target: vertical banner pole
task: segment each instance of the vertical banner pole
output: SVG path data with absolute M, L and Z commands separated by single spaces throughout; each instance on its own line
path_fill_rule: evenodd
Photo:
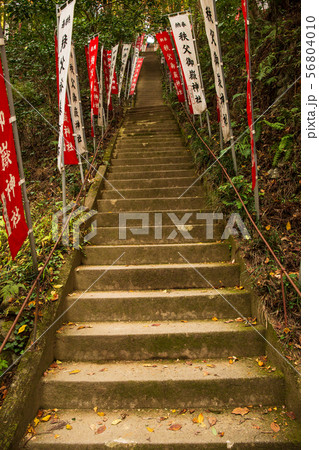
M 253 132 L 252 130 L 253 138 L 253 147 L 254 159 L 256 171 L 256 179 L 254 191 L 254 197 L 255 205 L 257 220 L 261 219 L 260 218 L 259 192 L 258 185 L 258 174 L 257 157 L 255 137 L 254 116 L 253 96 L 252 93 L 252 79 L 250 78 L 251 93 L 251 102 L 252 118 L 252 122 Z M 251 78 L 251 57 L 250 38 L 250 34 L 249 13 L 248 0 L 246 0 L 247 10 L 247 20 L 248 38 L 248 42 L 249 64 L 249 78 L 250 76 Z
M 103 140 L 104 132 L 104 116 L 103 97 L 103 53 L 104 47 L 102 44 L 101 49 L 101 58 L 100 75 L 100 79 L 99 83 L 100 87 L 100 97 L 102 105 L 102 123 L 101 130 L 102 138 Z
M 223 149 L 223 137 L 222 128 L 221 121 L 219 122 L 219 126 L 220 142 L 220 149 L 222 155 Z
M 211 131 L 211 127 L 210 123 L 209 114 L 208 107 L 206 110 L 206 114 L 207 124 L 209 137 L 211 140 L 212 135 Z
M 61 164 L 62 186 L 62 197 L 63 215 L 62 214 L 63 221 L 63 226 L 64 226 L 66 219 L 66 174 L 65 169 L 64 158 L 65 144 L 64 137 L 62 137 L 62 145 L 61 158 L 62 166 Z
M 15 118 L 15 111 L 12 92 L 9 71 L 4 42 L 4 36 L 2 28 L 0 23 L 0 41 L 1 57 L 3 66 L 3 70 L 5 78 L 5 82 L 6 86 L 10 112 L 11 116 L 15 120 L 12 120 L 12 127 L 15 145 L 17 159 L 21 183 L 21 187 L 27 224 L 29 231 L 28 235 L 29 239 L 34 272 L 37 276 L 38 272 L 38 266 L 36 248 L 33 230 L 32 221 L 29 202 L 27 194 L 24 171 L 19 137 L 16 119 Z

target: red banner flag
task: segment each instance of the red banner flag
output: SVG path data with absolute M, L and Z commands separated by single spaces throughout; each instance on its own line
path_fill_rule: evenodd
M 109 69 L 108 57 L 107 50 L 103 50 L 103 66 L 104 76 L 105 90 L 107 94 L 109 90 L 109 80 L 110 76 Z M 113 110 L 112 103 L 112 97 L 110 97 L 109 111 L 111 111 Z
M 179 102 L 183 103 L 185 100 L 181 78 L 179 72 L 177 63 L 173 49 L 169 33 L 166 31 L 156 34 L 156 38 L 160 46 L 168 66 L 172 77 Z
M 114 69 L 114 74 L 112 82 L 111 90 L 111 94 L 118 95 L 119 90 L 118 89 L 118 85 L 116 72 Z M 108 68 L 110 72 L 111 67 L 112 51 L 113 50 L 108 50 L 107 52 L 108 64 Z
M 11 121 L 11 116 L 8 101 L 5 83 L 3 76 L 2 63 L 0 59 L 0 90 L 1 94 L 0 99 L 0 197 L 3 207 L 3 213 L 8 239 L 12 259 L 14 259 L 20 249 L 28 234 L 28 227 L 25 220 L 21 189 L 21 183 L 17 160 Z
M 133 95 L 135 91 L 136 86 L 141 68 L 143 63 L 143 59 L 145 58 L 138 58 L 133 76 L 132 82 L 130 90 L 129 95 Z
M 139 51 L 141 51 L 143 44 L 145 36 L 145 33 L 141 35 L 137 38 L 136 44 L 136 48 L 137 47 Z
M 91 137 L 95 137 L 94 130 L 94 122 L 93 124 L 94 119 L 94 115 L 98 115 L 99 104 L 98 97 L 96 101 L 95 95 L 93 90 L 93 94 L 92 96 L 90 77 L 90 65 L 89 54 L 89 50 L 87 46 L 85 46 L 85 51 L 87 64 L 89 80 L 90 84 L 90 90 L 91 104 L 92 106 L 92 97 L 93 99 L 93 108 L 91 107 Z M 94 86 L 97 91 L 97 98 L 99 95 L 99 90 L 97 76 L 96 71 L 95 74 L 95 81 Z
M 99 100 L 99 88 L 96 70 L 97 57 L 98 51 L 98 36 L 90 40 L 87 57 L 88 58 L 89 78 L 90 85 L 91 101 L 91 109 L 93 109 L 93 114 L 98 116 Z
M 257 173 L 256 168 L 255 151 L 256 151 L 254 143 L 254 126 L 253 122 L 252 99 L 252 91 L 251 80 L 250 65 L 249 42 L 247 15 L 247 4 L 246 0 L 242 0 L 242 9 L 245 25 L 245 56 L 246 60 L 247 80 L 247 112 L 248 122 L 250 133 L 251 152 L 252 170 L 252 190 L 254 190 L 256 183 Z
M 184 85 L 187 96 L 187 101 L 189 106 L 189 110 L 192 115 L 193 113 L 193 109 L 191 99 L 189 95 L 188 88 L 183 68 L 181 64 L 180 65 L 183 78 Z M 180 56 L 177 48 L 174 36 L 174 35 L 172 32 L 170 33 L 175 45 L 176 51 L 179 59 L 180 61 Z
M 76 152 L 75 143 L 71 118 L 68 98 L 66 93 L 65 107 L 64 120 L 63 126 L 64 148 L 64 165 L 77 165 L 78 161 Z M 58 105 L 59 103 L 59 78 L 58 55 L 58 42 L 55 34 L 55 46 L 56 68 L 57 89 L 58 97 Z

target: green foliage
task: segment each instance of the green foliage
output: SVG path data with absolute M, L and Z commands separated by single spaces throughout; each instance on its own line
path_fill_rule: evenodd
M 9 350 L 13 352 L 17 355 L 20 355 L 24 353 L 24 349 L 29 339 L 29 333 L 32 328 L 33 319 L 30 313 L 26 314 L 23 320 L 19 322 L 16 327 L 13 334 L 14 338 L 13 342 L 9 342 L 5 345 L 4 350 Z M 27 325 L 26 326 L 23 332 L 19 331 L 23 325 Z
M 0 357 L 0 376 L 2 375 L 4 371 L 8 368 L 8 362 L 4 359 Z
M 0 296 L 4 299 L 2 300 L 7 300 L 8 298 L 13 297 L 19 293 L 20 288 L 24 288 L 24 285 L 20 283 L 16 283 L 12 281 L 8 281 L 1 289 L 0 292 Z
M 253 198 L 251 186 L 251 182 L 246 180 L 244 176 L 240 175 L 232 178 L 232 182 L 233 182 L 236 188 L 240 193 L 242 199 L 245 205 L 251 208 L 253 204 Z M 218 189 L 221 195 L 221 200 L 223 204 L 229 207 L 235 207 L 239 211 L 243 209 L 243 206 L 239 199 L 234 195 L 234 191 L 232 186 L 229 181 L 219 186 Z

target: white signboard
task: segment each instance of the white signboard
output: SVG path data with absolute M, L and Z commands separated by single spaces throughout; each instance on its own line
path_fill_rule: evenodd
M 196 53 L 188 14 L 177 14 L 177 15 L 169 18 L 175 41 L 185 76 L 185 78 L 193 109 L 193 113 L 198 115 L 204 112 L 207 108 L 205 97 L 203 90 L 199 69 L 199 62 Z
M 116 62 L 118 50 L 119 45 L 118 44 L 114 47 L 112 47 L 112 55 L 110 73 L 110 80 L 113 80 Z M 109 107 L 111 95 L 111 89 L 112 85 L 110 82 L 109 87 L 108 97 L 107 106 Z

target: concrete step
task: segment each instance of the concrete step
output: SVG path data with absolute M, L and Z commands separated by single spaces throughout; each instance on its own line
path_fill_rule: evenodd
M 171 164 L 178 165 L 182 164 L 191 165 L 193 164 L 193 160 L 189 154 L 185 153 L 184 155 L 178 156 L 169 156 L 157 157 L 150 155 L 142 157 L 119 159 L 113 158 L 111 162 L 113 168 L 119 166 L 123 167 L 123 165 L 128 166 L 134 166 L 134 168 L 137 166 L 148 166 L 152 165 L 159 166 L 163 164 Z
M 169 225 L 173 226 L 174 222 L 173 222 L 172 218 L 176 218 L 181 221 L 185 214 L 188 214 L 186 225 L 192 224 L 197 225 L 201 224 L 204 225 L 207 223 L 204 220 L 199 218 L 199 214 L 204 213 L 211 213 L 211 211 L 205 209 L 200 212 L 196 209 L 190 209 L 179 210 L 175 210 L 160 212 L 157 209 L 149 213 L 149 225 L 154 226 L 156 220 L 159 220 L 155 214 L 161 214 L 161 219 L 163 226 Z M 97 227 L 119 227 L 119 214 L 116 212 L 99 212 L 94 217 L 97 221 Z M 141 227 L 141 217 L 136 219 L 130 219 L 128 223 L 131 226 Z M 215 233 L 216 228 L 221 221 L 215 221 L 213 229 L 214 233 Z M 175 216 L 169 216 L 169 214 L 175 214 Z M 141 213 L 144 211 L 137 211 L 137 213 Z M 163 235 L 170 235 L 163 232 Z
M 218 290 L 210 289 L 169 290 L 155 291 L 91 291 L 87 292 L 77 291 L 72 292 L 66 299 L 66 313 L 64 317 L 66 321 L 76 322 L 93 321 L 115 321 L 142 320 L 154 322 L 164 320 L 202 320 L 216 317 L 220 320 L 236 319 L 239 313 L 246 318 L 251 316 L 250 294 L 244 290 L 222 288 Z
M 114 189 L 102 190 L 99 196 L 103 199 L 126 198 L 126 199 L 133 198 L 131 199 L 146 198 L 169 198 L 173 197 L 177 198 L 184 193 L 187 188 L 187 196 L 196 197 L 200 196 L 204 197 L 203 188 L 200 186 L 192 186 L 189 190 L 187 185 L 186 187 L 176 188 L 169 187 L 167 188 L 160 188 L 128 189 L 121 189 L 118 193 Z
M 238 264 L 224 263 L 197 263 L 191 264 L 186 263 L 182 264 L 135 265 L 122 266 L 116 265 L 79 266 L 75 270 L 74 275 L 74 290 L 86 290 L 88 289 L 98 291 L 113 290 L 141 290 L 203 288 L 208 288 L 233 287 L 239 284 L 239 275 L 240 273 Z
M 116 144 L 115 150 L 119 152 L 129 152 L 135 156 L 135 154 L 144 151 L 152 152 L 159 151 L 173 151 L 177 152 L 177 151 L 181 152 L 186 153 L 185 148 L 181 142 L 169 140 L 165 141 L 161 140 L 155 141 L 150 141 L 146 142 L 146 140 L 138 142 L 134 141 L 127 140 L 125 141 L 121 141 Z
M 113 156 L 114 159 L 121 160 L 126 160 L 138 158 L 151 157 L 175 157 L 186 156 L 191 157 L 190 153 L 183 148 L 163 148 L 155 149 L 157 148 L 142 148 L 137 150 L 133 150 L 129 148 L 127 149 L 115 149 Z
M 83 251 L 82 263 L 88 265 L 103 265 L 112 264 L 124 251 L 125 253 L 119 261 L 119 265 L 135 264 L 138 260 L 138 264 L 151 264 L 182 263 L 186 261 L 177 252 L 181 252 L 186 259 L 202 263 L 228 261 L 230 256 L 229 246 L 224 243 L 187 243 L 185 244 L 166 244 L 124 245 L 114 246 L 110 245 L 92 246 L 87 245 Z
M 196 181 L 195 177 L 184 177 L 180 178 L 173 178 L 139 179 L 117 180 L 112 180 L 112 187 L 105 179 L 103 189 L 108 190 L 114 190 L 114 187 L 121 192 L 121 190 L 130 189 L 138 189 L 171 188 L 184 188 L 186 189 L 190 186 Z M 201 186 L 201 180 L 198 180 L 194 186 Z
M 135 199 L 117 199 L 109 200 L 101 199 L 97 200 L 99 212 L 106 212 L 113 211 L 111 212 L 152 211 L 157 210 L 164 211 L 171 210 L 186 209 L 187 207 L 200 210 L 205 208 L 205 200 L 201 197 L 186 197 L 187 193 L 183 198 L 159 198 L 151 199 L 153 198 Z
M 273 373 L 268 373 L 260 369 L 254 358 L 242 358 L 235 363 L 229 364 L 228 359 L 207 359 L 205 363 L 198 361 L 191 366 L 182 361 L 175 362 L 163 360 L 159 361 L 121 362 L 97 364 L 82 362 L 77 363 L 64 361 L 62 368 L 54 369 L 46 377 L 42 378 L 39 391 L 41 407 L 62 409 L 69 408 L 92 409 L 97 406 L 100 410 L 106 408 L 130 408 L 175 408 L 182 402 L 183 408 L 200 407 L 207 408 L 236 407 L 240 405 L 282 405 L 284 398 L 284 382 L 282 374 L 277 370 Z M 74 375 L 70 374 L 74 369 L 80 371 Z M 214 366 L 210 369 L 207 364 Z
M 232 413 L 232 409 L 217 411 L 217 423 L 215 427 L 216 435 L 213 434 L 208 419 L 215 416 L 216 412 L 205 411 L 198 409 L 184 412 L 183 403 L 179 402 L 174 408 L 175 412 L 165 409 L 125 409 L 115 410 L 103 409 L 105 416 L 100 417 L 91 409 L 65 409 L 57 411 L 58 419 L 51 419 L 47 422 L 40 422 L 36 429 L 37 435 L 26 444 L 26 448 L 37 450 L 55 449 L 60 450 L 68 449 L 73 450 L 96 450 L 108 448 L 127 448 L 134 447 L 138 449 L 175 449 L 188 450 L 192 448 L 203 450 L 232 448 L 238 450 L 262 449 L 267 450 L 300 450 L 300 434 L 297 423 L 287 417 L 281 404 L 277 405 L 276 410 L 264 414 L 265 408 L 256 407 L 245 417 L 253 418 L 253 426 L 248 424 L 252 421 L 247 421 L 243 424 L 242 419 Z M 278 420 L 280 416 L 280 425 L 286 421 L 288 427 L 282 427 L 278 433 L 268 433 L 271 429 L 271 423 Z M 192 420 L 201 414 L 204 414 L 204 428 Z M 173 432 L 169 429 L 172 423 L 178 423 L 182 428 L 178 431 Z M 55 439 L 55 426 L 62 424 L 58 431 L 59 437 Z M 100 434 L 95 431 L 105 424 L 106 430 Z M 118 420 L 122 421 L 116 426 L 109 425 Z M 65 424 L 72 425 L 72 430 L 67 430 Z M 223 439 L 216 432 L 225 432 Z M 46 411 L 43 415 L 50 412 Z
M 189 177 L 194 177 L 194 169 L 180 169 L 169 168 L 165 169 L 160 169 L 156 171 L 152 171 L 136 170 L 136 172 L 132 172 L 122 171 L 117 172 L 115 171 L 109 172 L 107 177 L 110 181 L 115 180 L 127 180 L 136 179 L 141 180 L 150 179 L 152 180 L 170 178 L 176 178 L 174 179 Z
M 219 241 L 220 240 L 224 230 L 223 224 L 215 224 L 209 228 L 201 224 L 188 224 L 184 226 L 168 225 L 164 225 L 161 227 L 150 226 L 144 229 L 144 235 L 134 230 L 142 230 L 142 226 L 141 219 L 137 220 L 127 220 L 127 228 L 117 226 L 121 217 L 117 217 L 118 222 L 116 227 L 97 227 L 96 235 L 90 239 L 90 243 L 94 245 L 118 245 L 167 244 L 173 244 L 198 243 Z M 212 230 L 213 234 L 209 234 Z
M 140 130 L 130 131 L 126 131 L 125 134 L 126 137 L 148 137 L 153 136 L 162 137 L 160 136 L 167 137 L 179 137 L 181 136 L 180 131 L 174 130 L 167 130 L 163 129 L 162 131 L 158 130 L 153 130 L 155 131 L 142 129 Z
M 133 165 L 135 166 L 125 164 L 125 160 L 121 160 L 123 165 L 116 165 L 110 167 L 111 173 L 118 173 L 125 174 L 129 172 L 131 173 L 140 172 L 151 172 L 151 173 L 164 171 L 167 172 L 172 172 L 177 173 L 182 170 L 188 170 L 192 169 L 194 175 L 194 165 L 192 161 L 179 163 L 178 164 L 166 162 L 161 164 L 152 165 L 152 164 L 146 165 L 148 164 Z
M 221 321 L 214 321 L 210 320 L 202 321 L 167 321 L 160 323 L 144 322 L 80 322 L 73 326 L 68 325 L 62 326 L 57 335 L 54 353 L 55 359 L 63 361 L 67 360 L 89 362 L 99 362 L 117 360 L 132 360 L 136 361 L 150 359 L 178 359 L 220 358 L 235 355 L 239 358 L 265 354 L 264 328 L 260 326 L 254 327 L 240 323 L 225 323 Z

